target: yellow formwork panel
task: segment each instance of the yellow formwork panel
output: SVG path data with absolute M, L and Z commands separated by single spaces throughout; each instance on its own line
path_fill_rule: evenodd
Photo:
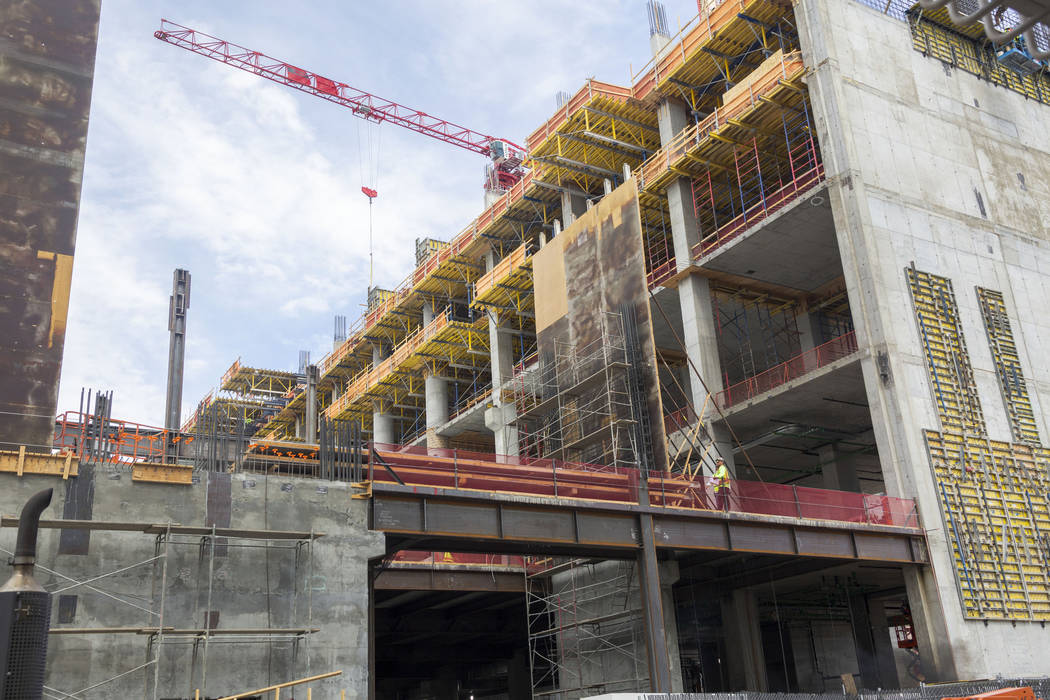
M 1010 422 L 1012 433 L 1015 441 L 1039 444 L 1039 434 L 1010 323 L 1003 295 L 998 291 L 977 287 L 977 294 L 994 364 Z
M 640 190 L 659 194 L 677 177 L 694 177 L 706 169 L 733 168 L 733 148 L 755 134 L 775 135 L 782 141 L 781 110 L 800 107 L 806 98 L 801 80 L 806 71 L 799 52 L 791 52 L 772 62 L 764 63 L 760 73 L 751 76 L 747 90 L 738 92 L 728 101 L 692 127 L 682 132 L 643 163 L 639 170 Z
M 472 306 L 491 309 L 497 312 L 501 310 L 510 309 L 520 314 L 530 312 L 535 305 L 531 257 L 529 253 L 529 243 L 520 246 L 502 259 L 488 272 L 476 281 L 472 302 Z
M 917 20 L 924 20 L 935 23 L 956 33 L 967 37 L 973 40 L 981 40 L 984 36 L 983 26 L 977 22 L 961 27 L 955 24 L 951 19 L 946 6 L 935 10 L 925 10 L 917 4 L 910 7 L 909 14 Z
M 254 394 L 273 395 L 284 395 L 296 386 L 299 376 L 294 373 L 275 370 L 256 368 L 243 366 L 239 357 L 224 374 L 220 383 L 220 389 L 246 395 Z
M 682 85 L 703 86 L 720 77 L 728 76 L 732 80 L 736 80 L 732 60 L 757 43 L 767 46 L 775 45 L 775 38 L 767 34 L 763 25 L 771 25 L 794 14 L 790 2 L 773 0 L 726 0 L 709 13 L 700 15 L 689 22 L 659 55 L 635 74 L 633 89 L 635 96 L 640 99 L 650 98 L 656 92 L 678 96 Z
M 912 13 L 910 23 L 914 48 L 924 54 L 979 77 L 991 83 L 1022 94 L 1029 98 L 1050 105 L 1050 79 L 1045 71 L 1025 76 L 1004 66 L 985 48 L 980 39 L 961 34 L 957 29 L 950 29 L 928 20 L 929 14 Z
M 985 424 L 971 365 L 963 334 L 951 281 L 946 278 L 908 268 L 907 273 L 921 341 L 923 346 L 935 401 L 943 429 L 985 435 Z
M 487 322 L 485 318 L 471 323 L 452 320 L 448 312 L 437 316 L 428 324 L 404 339 L 381 363 L 370 369 L 362 372 L 349 383 L 345 391 L 324 412 L 329 419 L 341 419 L 368 414 L 375 403 L 395 403 L 406 394 L 418 394 L 422 384 L 421 376 L 428 372 L 438 372 L 441 367 L 452 363 L 465 364 L 481 367 L 487 366 L 489 356 Z
M 935 475 L 945 529 L 953 552 L 965 616 L 978 619 L 1050 620 L 1050 504 L 1048 500 L 1050 450 L 1036 446 L 1002 442 L 960 433 L 925 431 L 925 440 Z
M 600 191 L 603 179 L 620 177 L 624 162 L 633 170 L 650 153 L 659 148 L 660 138 L 657 123 L 656 105 L 632 98 L 631 89 L 589 79 L 585 85 L 526 141 L 531 164 L 542 167 L 543 179 L 558 185 L 573 185 L 584 191 Z

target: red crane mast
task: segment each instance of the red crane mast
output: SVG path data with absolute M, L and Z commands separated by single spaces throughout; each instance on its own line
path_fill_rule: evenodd
M 490 189 L 505 190 L 521 178 L 524 149 L 508 140 L 487 135 L 328 78 L 258 52 L 163 19 L 160 28 L 153 34 L 157 39 L 350 109 L 357 117 L 378 123 L 388 122 L 444 142 L 490 157 L 494 163 L 485 186 Z M 371 199 L 376 196 L 375 190 L 363 187 L 362 191 Z

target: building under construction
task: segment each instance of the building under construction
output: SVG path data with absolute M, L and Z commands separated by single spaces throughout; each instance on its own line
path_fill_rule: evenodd
M 648 5 L 652 59 L 624 86 L 588 80 L 527 137 L 520 158 L 494 147 L 484 211 L 442 240 L 420 240 L 407 279 L 369 290 L 367 313 L 337 331 L 333 352 L 290 373 L 235 362 L 182 426 L 171 394 L 164 428 L 122 422 L 103 393 L 57 419 L 53 445 L 4 436 L 0 501 L 8 514 L 43 484 L 57 487 L 41 539 L 41 578 L 55 595 L 45 697 L 218 697 L 304 678 L 317 698 L 584 698 L 611 693 L 818 692 L 915 687 L 923 682 L 1050 675 L 1050 447 L 1050 367 L 1043 360 L 1050 338 L 1050 80 L 1044 24 L 1007 50 L 986 40 L 987 26 L 954 22 L 955 3 L 932 10 L 906 0 L 713 0 L 672 36 L 659 3 Z M 285 63 L 259 64 L 252 71 L 336 102 L 345 87 Z M 235 65 L 236 48 L 169 25 L 157 38 Z M 180 354 L 190 280 L 176 273 L 172 305 L 172 355 Z M 712 474 L 720 457 L 732 472 L 728 494 Z

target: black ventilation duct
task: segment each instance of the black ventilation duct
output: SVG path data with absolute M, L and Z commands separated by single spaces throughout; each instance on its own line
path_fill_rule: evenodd
M 53 489 L 46 489 L 33 495 L 23 508 L 20 518 L 15 553 L 11 562 L 14 568 L 13 576 L 0 588 L 0 700 L 37 700 L 42 697 L 51 605 L 50 594 L 33 579 L 39 521 L 41 514 L 51 501 Z

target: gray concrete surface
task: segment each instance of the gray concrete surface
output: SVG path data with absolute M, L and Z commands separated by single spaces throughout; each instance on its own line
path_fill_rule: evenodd
M 905 275 L 908 265 L 952 279 L 990 438 L 1009 440 L 1008 426 L 973 288 L 977 285 L 1003 291 L 1043 441 L 1050 435 L 1043 407 L 1050 403 L 1050 366 L 1041 359 L 1050 336 L 1050 298 L 1045 271 L 1050 270 L 1050 136 L 1048 107 L 922 56 L 912 48 L 908 25 L 857 3 L 834 0 L 801 0 L 796 6 L 808 82 L 829 184 L 828 189 L 844 273 L 861 350 L 865 385 L 888 493 L 917 498 L 927 526 L 933 571 L 910 571 L 906 583 L 929 678 L 1050 674 L 1050 631 L 1037 623 L 965 620 L 949 548 L 940 520 L 935 485 L 921 431 L 939 427 Z M 875 362 L 880 351 L 889 357 L 889 377 L 880 378 Z
M 347 484 L 261 475 L 202 474 L 199 483 L 186 486 L 133 483 L 129 474 L 98 467 L 89 484 L 44 477 L 0 475 L 0 513 L 17 514 L 28 496 L 40 488 L 55 487 L 55 497 L 43 518 L 61 518 L 67 495 L 92 493 L 90 509 L 94 520 L 205 525 L 227 514 L 233 528 L 319 531 L 325 535 L 300 553 L 286 541 L 269 548 L 235 546 L 262 542 L 230 539 L 216 548 L 211 609 L 219 614 L 215 629 L 317 627 L 322 630 L 293 646 L 288 640 L 243 640 L 236 644 L 217 636 L 209 643 L 206 694 L 216 697 L 332 670 L 342 670 L 344 675 L 314 685 L 314 697 L 366 698 L 368 683 L 368 559 L 383 554 L 382 536 L 366 530 L 366 501 L 351 501 Z M 46 685 L 68 693 L 99 683 L 144 663 L 147 657 L 147 637 L 135 634 L 51 635 Z M 155 536 L 133 532 L 91 531 L 85 555 L 59 554 L 60 530 L 41 530 L 38 565 L 83 581 L 154 557 Z M 168 553 L 164 627 L 200 628 L 205 625 L 209 571 L 207 547 L 202 558 L 199 536 L 175 536 Z M 54 600 L 52 627 L 156 627 L 157 617 L 81 586 L 60 595 L 76 595 L 74 615 L 60 619 L 61 602 Z M 200 685 L 203 649 L 199 647 L 195 664 L 191 638 L 165 638 L 160 659 L 158 697 L 189 698 Z M 162 561 L 156 561 L 91 584 L 106 593 L 148 609 L 159 610 Z M 79 696 L 85 698 L 152 697 L 153 670 L 139 671 Z M 37 579 L 51 591 L 71 583 L 40 568 Z M 0 548 L 13 549 L 15 528 L 0 530 Z M 230 488 L 215 488 L 226 480 Z

